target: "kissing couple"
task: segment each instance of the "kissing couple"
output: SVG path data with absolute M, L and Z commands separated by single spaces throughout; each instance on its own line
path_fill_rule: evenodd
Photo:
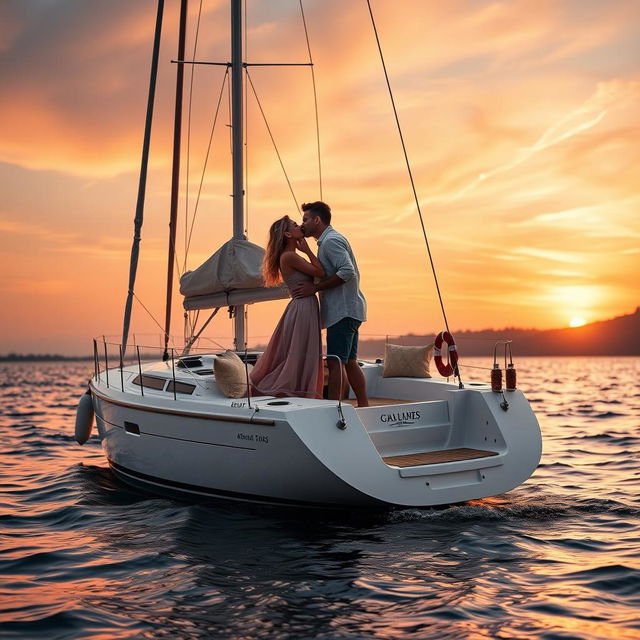
M 264 352 L 250 373 L 250 379 L 255 394 L 282 397 L 323 398 L 323 378 L 321 328 L 326 328 L 328 380 L 328 398 L 335 400 L 344 397 L 350 384 L 360 407 L 368 406 L 365 378 L 356 359 L 360 324 L 366 320 L 366 301 L 360 289 L 360 275 L 352 249 L 346 238 L 331 226 L 331 209 L 325 202 L 302 203 L 302 225 L 284 215 L 271 225 L 267 247 L 263 262 L 263 274 L 266 286 L 273 286 L 283 280 L 292 296 Z M 318 248 L 317 257 L 307 243 L 307 237 L 316 238 Z

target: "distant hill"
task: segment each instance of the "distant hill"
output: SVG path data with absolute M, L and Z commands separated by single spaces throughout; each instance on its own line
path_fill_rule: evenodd
M 10 353 L 6 355 L 0 354 L 0 362 L 30 362 L 53 361 L 84 361 L 93 360 L 93 356 L 66 356 L 59 354 L 22 354 Z
M 461 356 L 488 356 L 493 354 L 494 346 L 497 340 L 509 339 L 513 341 L 512 347 L 514 355 L 525 356 L 559 355 L 568 356 L 591 355 L 640 355 L 640 306 L 634 313 L 603 321 L 587 324 L 582 327 L 545 330 L 508 328 L 497 330 L 465 331 L 453 332 Z M 384 352 L 385 340 L 361 340 L 359 347 L 359 355 L 365 358 L 380 357 Z M 397 339 L 392 339 L 388 341 L 408 345 L 428 344 L 433 341 L 434 335 L 410 335 Z

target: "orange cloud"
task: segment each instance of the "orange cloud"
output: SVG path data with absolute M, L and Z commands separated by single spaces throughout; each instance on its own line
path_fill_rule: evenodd
M 639 258 L 638 179 L 640 175 L 640 71 L 637 57 L 640 25 L 635 2 L 524 1 L 519 3 L 398 1 L 372 2 L 450 324 L 463 328 L 522 324 L 549 327 L 567 322 L 569 312 L 593 320 L 631 311 L 637 306 Z M 5 287 L 7 310 L 0 319 L 0 330 L 14 342 L 0 343 L 0 352 L 28 343 L 38 331 L 63 336 L 118 332 L 126 285 L 155 12 L 154 3 L 108 2 L 63 6 L 47 3 L 4 3 L 1 8 L 0 178 L 4 184 L 0 236 L 3 268 L 13 279 Z M 333 206 L 336 226 L 349 237 L 358 257 L 369 306 L 369 321 L 362 332 L 381 335 L 437 330 L 442 323 L 421 231 L 365 4 L 332 1 L 305 4 L 317 81 L 324 197 Z M 264 244 L 269 223 L 283 213 L 296 214 L 298 202 L 319 197 L 314 114 L 309 68 L 252 68 L 250 72 L 295 195 L 290 193 L 253 94 L 247 96 L 249 233 L 252 240 Z M 195 66 L 190 125 L 184 124 L 183 151 L 189 146 L 192 157 L 180 176 L 190 195 L 180 195 L 179 270 L 196 266 L 230 236 L 231 184 L 227 97 L 225 93 L 206 172 L 202 168 L 225 69 Z M 156 318 L 162 317 L 172 131 L 176 6 L 166 9 L 137 294 Z M 249 3 L 248 60 L 255 62 L 306 62 L 307 54 L 298 3 Z M 221 61 L 228 60 L 227 2 L 206 3 L 195 57 Z M 282 308 L 281 302 L 251 307 L 250 336 L 268 336 Z M 137 304 L 135 318 L 139 332 L 158 332 L 155 321 Z M 184 249 L 201 179 L 203 185 L 188 259 Z M 228 338 L 231 323 L 221 318 L 214 335 Z M 46 327 L 20 321 L 25 314 L 48 319 Z M 181 332 L 180 298 L 176 294 L 174 326 Z M 188 33 L 187 59 L 194 55 L 194 26 Z

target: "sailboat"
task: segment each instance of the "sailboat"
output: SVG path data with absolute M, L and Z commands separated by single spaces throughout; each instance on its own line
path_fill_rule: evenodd
M 220 308 L 228 308 L 234 319 L 234 359 L 242 361 L 243 372 L 231 393 L 224 387 L 220 368 L 230 354 L 223 351 L 194 352 L 193 344 L 204 328 L 194 329 L 179 354 L 168 346 L 174 256 L 170 252 L 168 263 L 168 305 L 163 358 L 152 362 L 134 356 L 132 364 L 126 362 L 130 315 L 135 282 L 163 8 L 163 0 L 158 5 L 142 163 L 123 336 L 116 362 L 109 360 L 107 346 L 94 339 L 94 374 L 79 404 L 76 419 L 76 438 L 81 444 L 89 438 L 94 422 L 111 470 L 127 483 L 161 495 L 179 495 L 195 499 L 216 498 L 318 507 L 426 507 L 456 503 L 502 494 L 524 483 L 536 469 L 541 455 L 540 426 L 524 394 L 515 386 L 515 369 L 509 365 L 504 389 L 497 364 L 490 383 L 461 381 L 453 336 L 446 330 L 436 338 L 435 362 L 444 377 L 413 377 L 409 374 L 386 375 L 384 361 L 360 362 L 372 406 L 358 408 L 353 401 L 293 397 L 251 396 L 247 370 L 260 354 L 246 350 L 245 305 L 287 297 L 283 287 L 264 287 L 259 271 L 263 250 L 245 237 L 243 226 L 243 74 L 248 64 L 243 58 L 243 0 L 231 0 L 231 61 L 225 64 L 231 75 L 231 107 L 233 198 L 233 237 L 199 268 L 181 278 L 185 310 L 212 310 L 205 326 Z M 176 120 L 179 124 L 185 49 L 186 0 L 182 0 L 177 66 Z M 180 135 L 176 125 L 170 233 L 175 234 L 175 203 L 177 199 Z

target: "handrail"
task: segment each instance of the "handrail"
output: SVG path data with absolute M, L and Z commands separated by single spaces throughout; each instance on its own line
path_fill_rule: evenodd
M 109 382 L 108 365 L 108 361 L 107 344 L 103 337 L 104 350 L 105 354 L 105 368 L 106 380 L 107 388 L 109 388 Z
M 160 345 L 147 346 L 135 344 L 135 355 L 129 357 L 128 363 L 122 344 L 118 342 L 109 342 L 104 335 L 102 339 L 103 351 L 102 357 L 98 348 L 97 339 L 94 337 L 94 380 L 101 382 L 103 370 L 100 362 L 104 358 L 104 370 L 106 386 L 110 389 L 113 381 L 109 375 L 110 358 L 115 351 L 118 358 L 118 363 L 114 370 L 119 372 L 121 392 L 125 392 L 124 373 L 124 368 L 135 366 L 140 380 L 140 394 L 144 397 L 144 392 L 142 359 L 161 362 L 164 347 Z M 178 367 L 183 378 L 187 375 L 191 382 L 202 389 L 206 389 L 208 383 L 197 375 L 187 366 L 176 366 L 182 362 L 208 354 L 214 353 L 225 349 L 214 350 L 201 348 L 199 353 L 177 356 L 175 348 L 171 350 L 171 376 L 174 400 L 177 400 L 178 387 L 176 373 Z M 143 355 L 140 350 L 146 350 L 156 353 Z M 166 366 L 170 366 L 167 361 Z
M 119 357 L 120 355 L 119 364 L 120 371 L 121 385 L 121 389 L 123 393 L 124 391 L 124 386 L 123 365 L 123 350 L 122 345 L 119 345 Z
M 343 373 L 343 369 L 342 362 L 338 356 L 331 354 L 322 354 L 325 359 L 333 358 L 337 359 L 340 365 L 340 391 L 338 399 L 338 403 L 337 408 L 339 419 L 336 425 L 339 429 L 343 430 L 346 429 L 347 425 L 342 409 L 342 395 L 344 386 Z
M 509 350 L 511 353 L 511 348 L 512 340 L 496 340 L 494 347 L 494 368 L 497 364 L 497 349 L 499 345 L 505 345 L 505 369 L 506 367 L 506 360 L 507 346 L 509 346 Z
M 94 337 L 93 341 L 94 361 L 94 377 L 98 380 L 100 380 L 100 374 L 99 359 L 97 347 L 97 341 Z
M 175 349 L 171 348 L 171 362 L 172 372 L 173 386 L 173 390 L 174 400 L 177 400 L 176 384 L 175 367 L 174 350 Z M 142 384 L 142 379 L 141 381 L 141 386 Z
M 147 349 L 158 352 L 153 359 L 162 363 L 163 345 L 146 346 L 135 344 L 135 356 L 130 356 L 131 360 L 128 365 L 122 343 L 108 342 L 103 335 L 103 343 L 105 366 L 106 387 L 110 389 L 109 370 L 109 349 L 117 349 L 119 356 L 118 369 L 120 374 L 121 392 L 125 392 L 124 377 L 124 368 L 129 367 L 127 375 L 131 375 L 133 367 L 137 368 L 140 391 L 140 396 L 145 397 L 144 380 L 145 374 L 142 368 L 142 362 L 141 349 Z M 196 374 L 187 366 L 183 365 L 179 370 L 183 380 L 186 376 L 202 389 L 207 389 L 207 382 Z M 178 400 L 178 382 L 176 374 L 176 356 L 175 349 L 171 348 L 171 376 L 173 396 L 174 401 Z M 100 361 L 101 361 L 96 339 L 94 339 L 94 372 L 95 380 L 100 382 L 102 373 Z M 245 349 L 245 357 L 244 357 L 248 405 L 251 409 L 251 387 L 248 368 L 248 350 Z M 347 425 L 343 412 L 342 396 L 337 399 L 338 428 L 345 429 Z M 187 361 L 194 358 L 198 358 L 199 354 L 193 354 L 186 356 L 177 356 L 178 363 Z M 340 367 L 340 389 L 344 387 L 343 372 L 342 367 Z M 333 358 L 340 360 L 335 355 L 321 354 L 324 359 Z M 165 384 L 162 389 L 169 392 L 169 386 Z M 209 348 L 207 354 L 216 355 Z M 149 375 L 153 378 L 153 372 L 149 370 Z M 165 361 L 164 365 L 169 368 L 169 363 Z M 203 348 L 201 355 L 205 355 Z

